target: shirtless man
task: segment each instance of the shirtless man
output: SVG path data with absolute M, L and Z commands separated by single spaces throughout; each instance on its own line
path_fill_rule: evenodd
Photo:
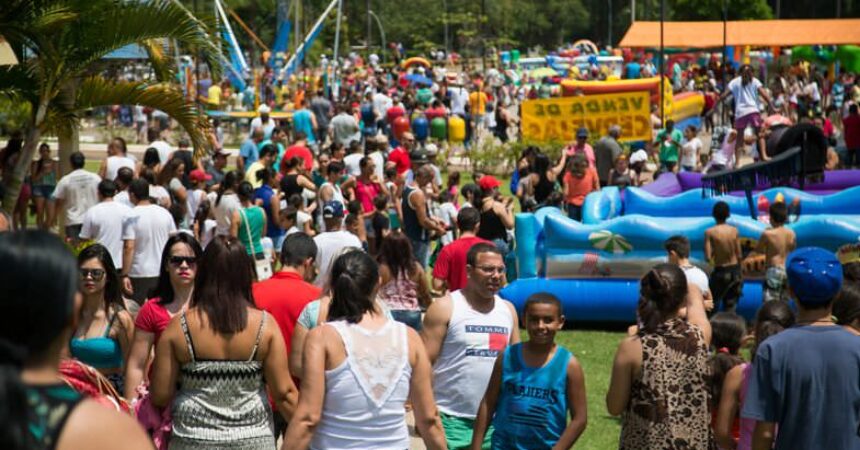
M 730 215 L 730 209 L 727 203 L 720 201 L 715 204 L 712 211 L 712 215 L 716 221 L 716 225 L 706 230 L 705 235 L 704 252 L 706 260 L 712 264 L 713 269 L 709 281 L 709 285 L 714 304 L 714 311 L 719 311 L 721 302 L 723 311 L 734 312 L 743 287 L 743 280 L 740 264 L 742 252 L 737 228 L 726 223 L 726 221 Z
M 788 294 L 787 277 L 785 269 L 785 264 L 788 254 L 796 248 L 796 236 L 794 232 L 784 226 L 788 216 L 788 208 L 784 202 L 775 202 L 769 206 L 769 219 L 772 227 L 764 231 L 760 238 L 756 253 L 765 255 L 767 268 L 765 282 L 763 288 L 763 297 L 765 302 L 777 300 L 788 301 Z

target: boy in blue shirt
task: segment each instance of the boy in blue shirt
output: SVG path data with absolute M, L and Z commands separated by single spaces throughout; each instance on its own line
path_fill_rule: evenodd
M 587 422 L 587 404 L 583 371 L 579 363 L 570 352 L 555 344 L 554 337 L 564 324 L 561 303 L 553 294 L 537 293 L 529 297 L 524 308 L 524 319 L 530 341 L 509 346 L 498 357 L 474 425 L 471 450 L 480 450 L 488 427 L 492 422 L 494 430 L 491 439 L 493 449 L 531 450 L 546 449 L 570 449 L 584 430 Z M 566 422 L 568 411 L 572 420 Z
M 786 266 L 790 294 L 796 301 L 798 312 L 796 326 L 764 340 L 757 348 L 747 394 L 741 415 L 745 418 L 757 420 L 753 439 L 753 449 L 860 449 L 858 426 L 860 422 L 860 338 L 833 323 L 831 316 L 832 302 L 839 292 L 843 281 L 842 267 L 834 254 L 821 248 L 807 247 L 796 250 L 789 255 Z

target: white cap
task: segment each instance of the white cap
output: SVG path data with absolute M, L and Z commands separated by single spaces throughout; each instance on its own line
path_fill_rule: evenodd
M 268 105 L 264 104 L 261 104 L 258 109 L 258 113 L 262 114 L 266 114 L 270 113 L 270 109 Z
M 428 156 L 434 156 L 438 154 L 438 148 L 436 144 L 432 143 L 429 143 L 425 145 L 424 150 Z
M 631 154 L 629 160 L 630 164 L 635 164 L 639 162 L 643 162 L 647 161 L 647 154 L 645 150 L 640 149 L 636 151 Z

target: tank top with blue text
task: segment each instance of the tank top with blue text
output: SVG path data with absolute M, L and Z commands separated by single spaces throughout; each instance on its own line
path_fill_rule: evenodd
M 550 449 L 559 439 L 567 424 L 567 367 L 572 354 L 563 347 L 558 346 L 552 359 L 542 367 L 538 368 L 526 366 L 522 355 L 523 349 L 521 342 L 507 348 L 504 353 L 501 384 L 493 422 L 492 449 L 507 449 L 527 450 Z

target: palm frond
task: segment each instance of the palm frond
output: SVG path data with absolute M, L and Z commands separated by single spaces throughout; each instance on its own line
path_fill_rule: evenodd
M 156 79 L 161 82 L 166 82 L 171 81 L 175 71 L 175 65 L 172 57 L 165 55 L 164 48 L 160 40 L 151 39 L 140 44 L 147 51 L 149 58 L 149 62 L 155 73 Z
M 199 156 L 204 155 L 209 124 L 205 117 L 200 114 L 195 104 L 186 100 L 182 91 L 167 83 L 123 82 L 116 82 L 96 76 L 84 79 L 77 89 L 77 95 L 75 106 L 78 115 L 84 111 L 96 107 L 120 104 L 133 105 L 139 105 L 161 110 L 176 120 L 189 135 L 195 148 L 195 153 Z
M 174 39 L 190 50 L 199 53 L 210 65 L 216 73 L 220 73 L 219 55 L 218 48 L 208 35 L 206 24 L 196 18 L 180 3 L 170 0 L 154 0 L 147 2 L 123 2 L 114 0 L 108 14 L 102 13 L 92 17 L 82 15 L 80 21 L 76 22 L 73 30 L 64 37 L 66 46 L 71 51 L 66 59 L 70 62 L 70 69 L 82 74 L 94 63 L 110 52 L 131 44 L 141 44 L 153 39 L 165 38 Z

